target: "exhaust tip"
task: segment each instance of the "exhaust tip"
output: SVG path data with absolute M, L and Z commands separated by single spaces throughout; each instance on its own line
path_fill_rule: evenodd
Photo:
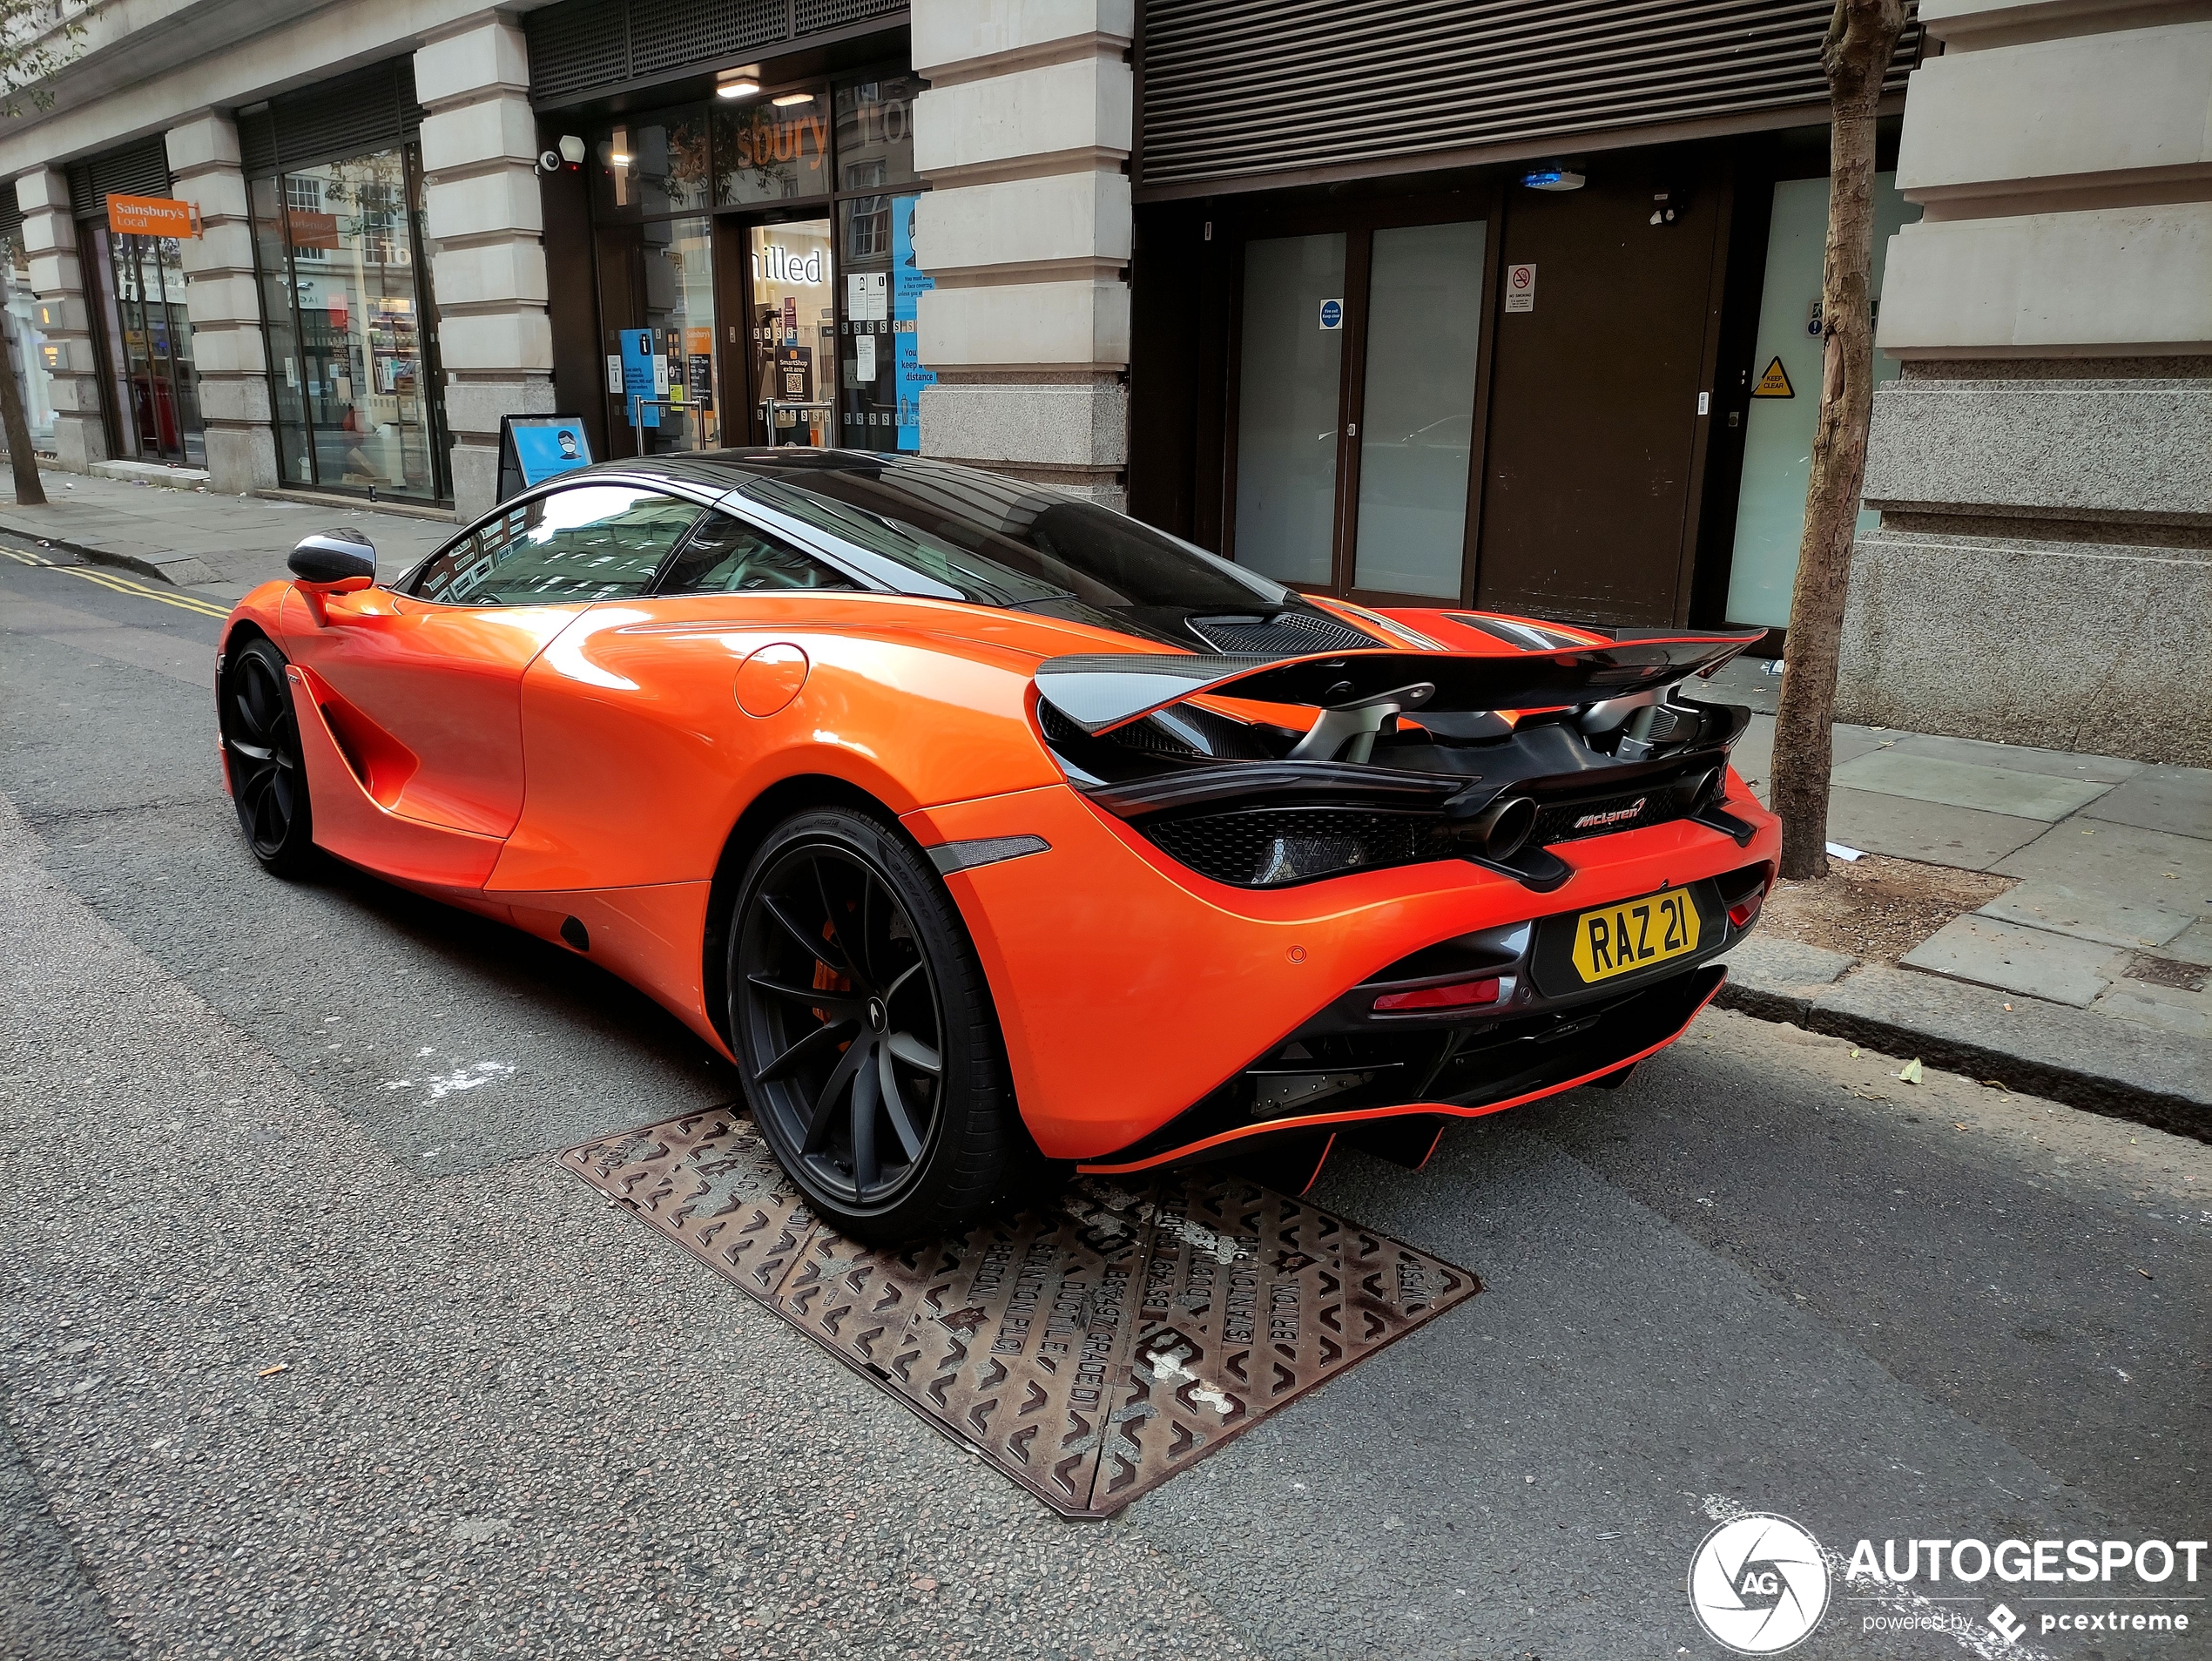
M 590 949 L 590 937 L 585 925 L 576 916 L 570 915 L 564 918 L 559 928 L 560 937 L 570 947 L 580 953 L 588 953 Z
M 1536 805 L 1529 797 L 1510 797 L 1492 805 L 1469 823 L 1463 834 L 1489 860 L 1503 861 L 1520 850 L 1534 829 L 1537 815 Z

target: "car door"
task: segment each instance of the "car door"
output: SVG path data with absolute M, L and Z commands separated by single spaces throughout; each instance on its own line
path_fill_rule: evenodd
M 520 685 L 529 664 L 597 602 L 640 594 L 701 512 L 701 504 L 644 482 L 599 478 L 565 485 L 514 503 L 479 523 L 423 564 L 399 592 L 380 587 L 324 598 L 319 618 L 305 617 L 287 642 L 293 659 L 327 687 L 326 714 L 368 793 L 391 814 L 478 837 L 504 838 L 515 828 L 525 796 Z
M 808 672 L 806 652 L 794 644 L 868 588 L 856 575 L 764 529 L 718 510 L 708 512 L 651 595 L 597 608 L 529 670 L 523 686 L 523 719 L 530 774 L 528 803 L 489 888 L 521 892 L 624 888 L 705 879 L 738 811 L 752 745 L 766 741 L 772 718 L 796 696 Z

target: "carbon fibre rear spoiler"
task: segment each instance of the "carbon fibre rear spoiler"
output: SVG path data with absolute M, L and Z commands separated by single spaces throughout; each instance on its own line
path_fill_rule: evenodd
M 1042 697 L 1085 732 L 1102 734 L 1195 695 L 1206 694 L 1267 703 L 1351 709 L 1391 694 L 1426 687 L 1426 694 L 1406 698 L 1407 707 L 1451 712 L 1553 708 L 1629 697 L 1716 670 L 1764 636 L 1757 631 L 1653 633 L 1648 638 L 1545 651 L 1484 654 L 1383 649 L 1272 658 L 1210 654 L 1082 654 L 1052 658 L 1040 665 L 1033 678 Z

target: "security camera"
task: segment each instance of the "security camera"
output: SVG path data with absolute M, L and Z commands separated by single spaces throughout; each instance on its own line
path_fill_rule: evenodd
M 543 152 L 537 159 L 538 169 L 543 172 L 550 173 L 558 172 L 563 165 L 562 158 L 556 150 L 549 149 Z

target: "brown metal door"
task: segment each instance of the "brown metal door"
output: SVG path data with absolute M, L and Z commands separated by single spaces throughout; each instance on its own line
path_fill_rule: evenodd
M 1555 193 L 1514 188 L 1505 217 L 1502 261 L 1509 306 L 1515 266 L 1534 265 L 1533 309 L 1497 313 L 1476 599 L 1483 608 L 1602 625 L 1673 625 L 1683 620 L 1694 524 L 1693 485 L 1703 449 L 1699 393 L 1710 386 L 1707 361 L 1723 204 L 1721 186 L 1698 186 L 1662 158 L 1615 154 L 1593 159 L 1584 189 Z

